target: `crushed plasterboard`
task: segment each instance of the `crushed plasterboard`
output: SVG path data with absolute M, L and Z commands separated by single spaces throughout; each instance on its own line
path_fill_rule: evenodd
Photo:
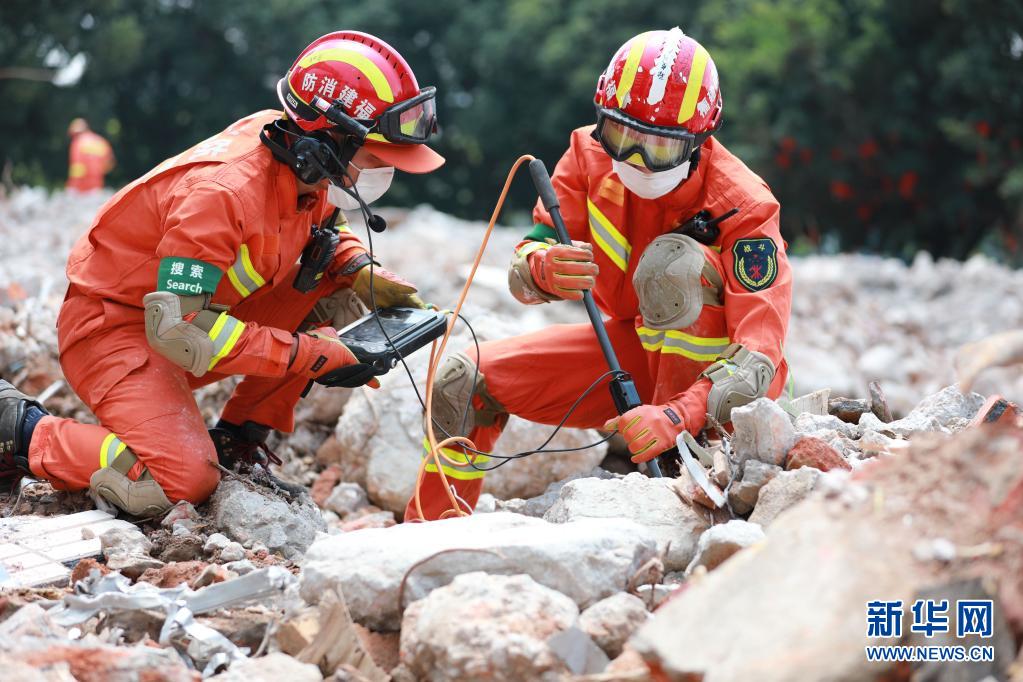
M 98 510 L 93 510 L 74 514 L 48 517 L 22 516 L 0 519 L 0 588 L 35 587 L 66 583 L 75 563 L 83 558 L 99 556 L 101 552 L 100 534 L 112 528 L 133 528 L 129 522 L 116 519 L 109 513 Z

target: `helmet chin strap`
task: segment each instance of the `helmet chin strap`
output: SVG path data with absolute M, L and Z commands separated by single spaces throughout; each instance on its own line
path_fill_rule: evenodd
M 695 149 L 690 158 L 690 168 L 688 177 L 692 177 L 696 171 L 698 167 L 701 158 L 701 154 L 702 144 Z

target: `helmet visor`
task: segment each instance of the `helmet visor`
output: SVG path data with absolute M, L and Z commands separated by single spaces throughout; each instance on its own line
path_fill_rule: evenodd
M 651 171 L 662 171 L 677 167 L 689 159 L 695 148 L 695 137 L 685 130 L 673 131 L 655 128 L 632 122 L 617 112 L 602 109 L 598 114 L 598 124 L 593 134 L 610 157 L 621 162 L 640 163 Z

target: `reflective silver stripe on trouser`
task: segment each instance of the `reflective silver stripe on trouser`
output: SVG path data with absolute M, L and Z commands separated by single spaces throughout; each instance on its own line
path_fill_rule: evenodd
M 123 442 L 112 433 L 109 433 L 102 443 L 99 456 L 99 462 L 100 468 L 110 466 L 127 447 Z
M 689 359 L 699 362 L 714 362 L 728 347 L 731 341 L 726 337 L 699 337 L 679 331 L 661 331 L 650 329 L 646 327 L 638 327 L 637 333 L 644 348 L 649 351 L 681 355 Z

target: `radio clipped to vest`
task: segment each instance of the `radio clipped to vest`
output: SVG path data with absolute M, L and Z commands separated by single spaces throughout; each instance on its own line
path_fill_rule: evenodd
M 716 243 L 720 235 L 718 224 L 738 213 L 739 208 L 732 209 L 714 219 L 708 210 L 701 210 L 672 232 L 691 237 L 702 244 L 709 246 Z
M 300 261 L 300 267 L 292 286 L 301 293 L 308 293 L 318 286 L 333 259 L 335 252 L 340 240 L 339 232 L 336 228 L 336 221 L 340 213 L 340 209 L 335 209 L 329 219 L 320 226 L 313 226 L 310 240 L 303 251 Z

